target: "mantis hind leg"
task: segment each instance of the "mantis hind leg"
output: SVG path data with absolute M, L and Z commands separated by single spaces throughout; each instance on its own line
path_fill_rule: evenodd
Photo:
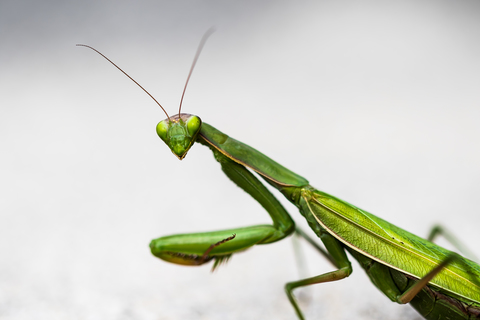
M 469 250 L 467 246 L 462 243 L 456 236 L 447 229 L 444 227 L 440 225 L 435 225 L 431 230 L 429 234 L 427 239 L 433 242 L 436 237 L 440 235 L 441 235 L 449 242 L 458 250 L 464 255 L 468 257 L 470 259 L 475 261 L 479 261 L 479 259 L 473 254 L 471 250 Z
M 448 265 L 455 260 L 458 260 L 458 255 L 454 253 L 451 254 L 437 266 L 429 272 L 429 273 L 419 280 L 412 286 L 401 295 L 397 298 L 397 302 L 403 304 L 409 303 L 434 277 Z
M 391 270 L 392 276 L 397 284 L 405 292 L 397 297 L 397 303 L 410 303 L 425 319 L 432 320 L 465 319 L 476 319 L 480 313 L 478 305 L 463 302 L 444 294 L 433 287 L 427 285 L 436 275 L 450 264 L 455 263 L 460 265 L 467 270 L 473 271 L 469 279 L 476 285 L 480 287 L 480 281 L 474 274 L 472 267 L 469 263 L 469 261 L 464 259 L 456 253 L 450 253 L 440 264 L 419 280 L 408 277 L 400 272 L 395 270 Z

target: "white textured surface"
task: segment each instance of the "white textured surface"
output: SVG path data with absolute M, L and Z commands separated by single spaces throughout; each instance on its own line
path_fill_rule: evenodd
M 0 273 L 0 320 L 43 319 L 120 319 L 296 319 L 282 290 L 285 282 L 299 278 L 290 239 L 234 256 L 228 265 L 211 274 L 208 267 L 186 268 L 165 263 L 149 255 L 149 240 L 170 233 L 203 231 L 269 222 L 268 214 L 225 178 L 207 149 L 196 145 L 180 163 L 155 135 L 155 124 L 165 116 L 133 83 L 92 51 L 73 46 L 77 43 L 90 44 L 105 53 L 144 86 L 171 112 L 175 112 L 195 49 L 204 31 L 213 25 L 217 27 L 200 58 L 184 102 L 184 112 L 198 114 L 206 122 L 261 151 L 310 180 L 313 185 L 422 236 L 434 222 L 443 222 L 478 253 L 479 234 L 480 148 L 480 7 L 478 1 L 223 1 L 86 1 L 72 2 L 4 0 L 0 2 Z M 388 302 L 354 263 L 354 273 L 349 279 L 308 289 L 303 306 L 308 319 L 416 319 L 413 309 Z M 309 275 L 331 271 L 330 266 L 305 246 Z M 297 221 L 304 223 L 291 205 L 285 204 Z

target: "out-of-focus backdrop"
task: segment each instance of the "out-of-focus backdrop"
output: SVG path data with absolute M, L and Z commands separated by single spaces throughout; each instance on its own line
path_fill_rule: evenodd
M 480 256 L 478 196 L 480 192 L 480 1 L 43 1 L 1 0 L 0 13 L 0 319 L 144 320 L 185 319 L 296 319 L 283 291 L 284 283 L 306 275 L 311 276 L 333 270 L 321 257 L 302 242 L 305 259 L 297 269 L 291 238 L 236 255 L 213 274 L 209 267 L 180 267 L 156 259 L 148 252 L 150 239 L 177 232 L 193 232 L 269 223 L 269 215 L 224 176 L 208 149 L 196 144 L 181 163 L 155 134 L 155 125 L 166 116 L 137 86 L 96 53 L 74 44 L 90 44 L 108 56 L 152 93 L 172 115 L 176 112 L 186 77 L 201 36 L 211 26 L 218 28 L 205 45 L 187 91 L 182 111 L 199 115 L 204 121 L 259 150 L 308 179 L 315 186 L 419 235 L 426 235 L 433 224 L 441 222 L 464 241 Z M 307 319 L 419 319 L 411 307 L 393 304 L 370 283 L 357 263 L 349 279 L 298 291 Z M 294 207 L 282 200 L 301 226 L 307 227 Z

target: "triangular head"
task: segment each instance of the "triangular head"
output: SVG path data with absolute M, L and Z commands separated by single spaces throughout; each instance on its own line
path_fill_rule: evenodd
M 76 46 L 83 46 L 93 50 L 102 56 L 111 63 L 135 83 L 143 90 L 157 103 L 167 116 L 167 119 L 160 121 L 157 126 L 156 131 L 159 136 L 167 145 L 176 156 L 181 160 L 185 157 L 188 151 L 195 141 L 200 131 L 202 123 L 199 117 L 191 114 L 181 113 L 181 108 L 186 89 L 190 78 L 201 51 L 208 37 L 215 31 L 213 27 L 206 32 L 202 38 L 193 61 L 182 95 L 179 108 L 178 115 L 170 117 L 166 111 L 156 99 L 137 82 L 124 71 L 104 55 L 92 47 L 86 45 L 78 44 Z
M 163 120 L 158 123 L 156 130 L 158 135 L 167 145 L 176 156 L 181 160 L 185 157 L 187 153 L 195 141 L 200 131 L 202 123 L 201 119 L 197 116 L 189 114 L 182 113 Z

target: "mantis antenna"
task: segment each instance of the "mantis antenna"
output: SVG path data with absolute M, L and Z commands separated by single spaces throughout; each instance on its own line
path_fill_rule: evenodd
M 81 46 L 86 47 L 91 49 L 99 54 L 112 64 L 130 79 L 136 84 L 154 100 L 160 107 L 165 113 L 170 122 L 170 118 L 167 112 L 166 111 L 156 99 L 145 89 L 136 81 L 124 71 L 108 58 L 103 54 L 94 48 L 90 46 L 82 44 L 76 44 L 76 46 Z
M 212 27 L 206 31 L 201 40 L 196 53 L 191 67 L 187 78 L 181 98 L 180 103 L 178 115 L 180 116 L 182 103 L 188 83 L 194 68 L 201 52 L 205 43 L 208 38 L 216 29 Z M 103 54 L 94 48 L 90 46 L 82 44 L 76 44 L 76 46 L 81 46 L 89 48 L 98 53 L 118 69 L 136 84 L 156 102 L 164 112 L 167 116 L 168 120 L 171 121 L 171 120 L 168 114 L 161 104 L 144 88 L 135 80 L 118 66 L 112 61 Z
M 182 95 L 180 102 L 178 115 L 180 116 L 182 104 L 185 92 L 190 78 L 197 61 L 205 43 L 210 35 L 214 32 L 215 32 L 215 29 L 216 28 L 212 27 L 206 31 L 201 40 L 198 47 L 191 67 L 186 81 Z

